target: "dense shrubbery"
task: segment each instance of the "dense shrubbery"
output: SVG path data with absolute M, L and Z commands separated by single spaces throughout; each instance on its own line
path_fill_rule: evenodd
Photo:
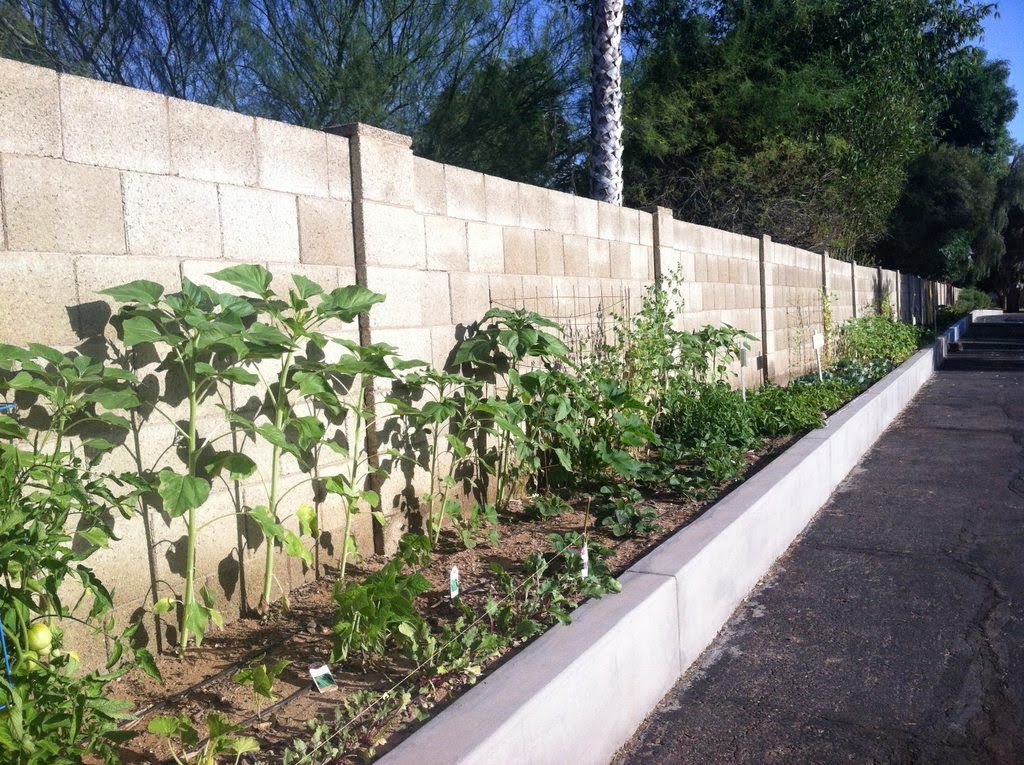
M 893 365 L 900 363 L 914 353 L 928 336 L 928 330 L 922 327 L 901 323 L 882 316 L 873 316 L 853 319 L 840 329 L 839 358 L 851 360 L 867 364 L 883 359 Z

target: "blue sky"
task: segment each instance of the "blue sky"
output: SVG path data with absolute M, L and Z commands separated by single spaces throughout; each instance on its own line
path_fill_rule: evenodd
M 987 51 L 990 58 L 1007 60 L 1010 65 L 1010 84 L 1016 89 L 1020 107 L 1015 118 L 1009 127 L 1010 135 L 1019 143 L 1024 144 L 1024 0 L 999 0 L 999 18 L 989 17 L 985 22 L 985 34 L 980 44 Z

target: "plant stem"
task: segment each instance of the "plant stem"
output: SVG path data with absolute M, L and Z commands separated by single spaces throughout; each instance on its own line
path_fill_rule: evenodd
M 292 362 L 293 352 L 289 351 L 286 355 L 278 380 L 277 392 L 274 398 L 275 408 L 274 427 L 281 431 L 288 404 L 286 388 L 287 378 Z M 259 612 L 265 614 L 269 608 L 273 579 L 274 555 L 275 549 L 274 540 L 268 538 L 265 556 L 265 566 L 262 592 L 259 607 Z M 271 478 L 268 501 L 269 511 L 274 520 L 278 522 L 277 509 L 279 499 L 277 495 L 278 489 L 278 479 L 281 448 L 275 444 L 272 449 L 271 464 Z
M 188 645 L 189 631 L 185 624 L 190 608 L 194 601 L 194 586 L 196 539 L 197 534 L 196 523 L 196 508 L 189 508 L 188 515 L 185 584 L 182 604 L 183 608 L 182 622 L 180 631 L 179 654 L 184 654 Z M 187 439 L 188 476 L 195 478 L 196 458 L 197 397 L 194 365 L 190 363 L 185 369 L 188 380 L 189 419 Z
M 362 436 L 362 426 L 364 419 L 363 403 L 366 383 L 365 375 L 360 375 L 360 381 L 356 407 L 352 408 L 355 418 L 353 434 L 349 441 L 349 451 L 351 458 L 349 481 L 349 488 L 354 491 L 357 484 L 359 457 L 359 446 Z M 349 539 L 352 516 L 355 511 L 352 506 L 352 497 L 345 497 L 345 504 L 341 559 L 339 569 L 339 580 L 342 584 L 345 580 L 349 549 Z

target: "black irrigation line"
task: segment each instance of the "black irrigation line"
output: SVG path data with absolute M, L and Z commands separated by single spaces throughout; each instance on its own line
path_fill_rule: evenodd
M 298 699 L 308 694 L 316 686 L 312 681 L 287 696 L 259 711 L 255 714 L 237 723 L 240 728 L 245 729 L 273 710 L 285 706 Z M 188 753 L 187 757 L 190 758 L 200 752 L 209 740 L 209 735 L 199 741 Z
M 134 718 L 124 725 L 123 729 L 130 729 L 136 725 L 149 714 L 164 708 L 209 685 L 235 672 L 243 664 L 265 656 L 276 647 L 280 646 L 281 642 L 275 642 L 253 651 L 237 660 L 222 670 L 197 682 L 190 686 L 146 707 L 135 714 Z

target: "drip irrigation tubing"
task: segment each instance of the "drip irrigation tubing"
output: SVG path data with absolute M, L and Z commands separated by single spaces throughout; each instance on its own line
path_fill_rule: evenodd
M 233 673 L 244 664 L 265 656 L 276 647 L 280 646 L 280 643 L 272 643 L 254 651 L 237 660 L 218 672 L 205 678 L 190 686 L 146 707 L 135 714 L 134 718 L 121 727 L 124 729 L 131 729 L 147 716 Z

